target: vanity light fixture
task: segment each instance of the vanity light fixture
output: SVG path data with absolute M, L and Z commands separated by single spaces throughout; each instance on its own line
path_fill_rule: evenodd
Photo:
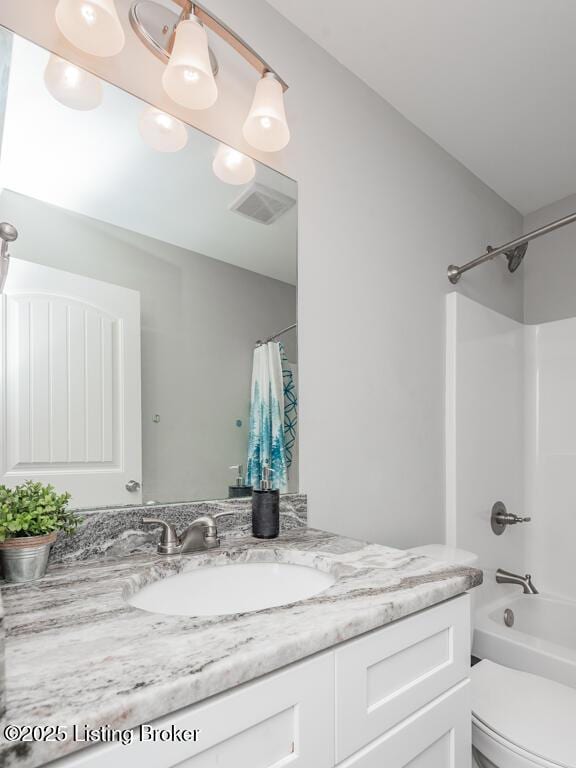
M 290 139 L 290 133 L 286 118 L 283 96 L 282 84 L 273 72 L 266 72 L 257 85 L 251 109 L 243 128 L 244 137 L 251 146 L 266 152 L 274 152 L 283 149 L 288 143 Z
M 89 54 L 99 57 L 109 57 L 118 54 L 125 45 L 125 34 L 118 16 L 114 0 L 59 0 L 55 12 L 56 23 L 62 33 L 72 45 Z
M 102 100 L 102 83 L 97 77 L 51 53 L 44 74 L 44 79 L 47 90 L 56 100 L 65 106 L 73 109 L 85 111 L 97 108 Z
M 196 16 L 181 20 L 176 29 L 171 56 L 162 76 L 162 84 L 168 96 L 174 101 L 182 106 L 192 109 L 199 110 L 206 109 L 212 106 L 217 101 L 218 91 L 211 65 L 206 32 L 202 23 Z
M 216 177 L 227 184 L 236 185 L 241 185 L 246 184 L 254 178 L 256 172 L 256 168 L 253 159 L 234 149 L 224 144 L 220 144 L 213 162 L 213 170 Z
M 178 119 L 151 106 L 147 106 L 142 113 L 139 122 L 139 130 L 144 141 L 153 149 L 162 152 L 177 152 L 186 146 L 188 139 L 188 133 L 185 125 Z
M 284 106 L 283 93 L 288 87 L 276 72 L 245 42 L 232 30 L 201 6 L 191 0 L 172 0 L 181 9 L 178 15 L 153 0 L 137 0 L 130 8 L 130 21 L 133 29 L 139 38 L 153 54 L 167 65 L 162 78 L 163 87 L 170 98 L 180 105 L 193 109 L 206 109 L 214 104 L 218 95 L 215 77 L 218 71 L 218 64 L 213 52 L 209 50 L 206 28 L 228 44 L 260 74 L 252 105 L 244 126 L 244 137 L 251 146 L 262 151 L 275 152 L 286 146 L 290 138 Z

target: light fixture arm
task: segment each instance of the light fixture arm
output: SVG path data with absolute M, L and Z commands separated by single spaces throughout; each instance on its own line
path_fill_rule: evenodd
M 180 22 L 188 20 L 194 15 L 192 3 L 185 0 L 177 3 L 182 9 L 180 14 L 176 22 L 173 26 L 171 33 L 166 45 L 166 53 L 171 56 L 174 44 L 176 33 L 176 29 Z M 216 66 L 215 75 L 218 70 Z
M 283 91 L 288 90 L 288 85 L 278 74 L 261 56 L 227 25 L 211 13 L 203 6 L 191 0 L 172 0 L 181 10 L 179 17 L 164 8 L 165 12 L 170 19 L 170 23 L 163 23 L 162 29 L 150 29 L 148 20 L 142 11 L 148 10 L 143 6 L 158 5 L 137 0 L 130 9 L 130 21 L 134 30 L 147 47 L 161 60 L 166 63 L 169 59 L 174 41 L 174 34 L 178 23 L 194 16 L 205 26 L 229 45 L 253 68 L 262 76 L 269 72 L 273 74 L 281 84 Z
M 207 11 L 204 7 L 197 3 L 193 3 L 193 12 L 202 23 L 232 47 L 259 73 L 261 77 L 268 72 L 273 73 L 280 83 L 284 91 L 288 90 L 288 85 L 278 74 L 262 57 L 231 29 L 225 24 Z M 190 0 L 173 0 L 174 2 L 187 4 Z

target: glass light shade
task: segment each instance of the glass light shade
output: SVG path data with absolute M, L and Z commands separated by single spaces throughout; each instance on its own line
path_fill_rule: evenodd
M 224 144 L 220 144 L 213 162 L 213 170 L 216 176 L 223 182 L 234 185 L 240 185 L 248 183 L 254 178 L 256 170 L 254 161 L 249 157 L 238 151 Z
M 44 75 L 45 85 L 50 94 L 63 105 L 73 109 L 86 111 L 94 109 L 99 106 L 102 100 L 102 84 L 99 78 L 51 53 Z
M 115 55 L 121 51 L 125 42 L 125 35 L 119 19 L 114 0 L 59 0 L 55 13 L 56 22 L 63 35 L 77 48 L 89 54 L 100 57 L 107 57 Z
M 145 143 L 155 150 L 162 152 L 177 152 L 186 146 L 188 139 L 188 133 L 184 124 L 178 119 L 151 106 L 147 106 L 140 117 L 139 124 L 140 133 Z
M 243 128 L 244 137 L 249 144 L 257 149 L 268 152 L 279 151 L 287 145 L 290 139 L 290 135 L 285 112 L 282 86 L 278 79 L 271 73 L 266 73 L 257 85 L 252 105 Z
M 217 88 L 211 66 L 207 36 L 204 28 L 200 22 L 192 18 L 183 21 L 177 26 L 172 53 L 169 62 L 164 71 L 162 79 L 163 86 L 168 96 L 177 103 L 187 108 L 199 110 L 211 107 L 216 101 L 218 94 Z

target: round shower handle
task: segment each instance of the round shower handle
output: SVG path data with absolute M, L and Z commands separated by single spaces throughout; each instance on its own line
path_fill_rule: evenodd
M 492 530 L 496 535 L 500 535 L 506 530 L 507 526 L 531 521 L 531 517 L 522 517 L 508 512 L 503 502 L 499 501 L 493 505 L 491 515 L 491 526 Z

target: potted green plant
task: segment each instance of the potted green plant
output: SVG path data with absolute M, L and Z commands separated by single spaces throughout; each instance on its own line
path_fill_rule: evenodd
M 44 485 L 39 482 L 28 481 L 11 489 L 0 484 L 0 554 L 4 577 L 8 582 L 23 582 L 38 579 L 45 575 L 51 547 L 59 530 L 69 534 L 75 530 L 81 518 L 67 508 L 70 497 L 69 493 L 58 494 L 52 485 Z

